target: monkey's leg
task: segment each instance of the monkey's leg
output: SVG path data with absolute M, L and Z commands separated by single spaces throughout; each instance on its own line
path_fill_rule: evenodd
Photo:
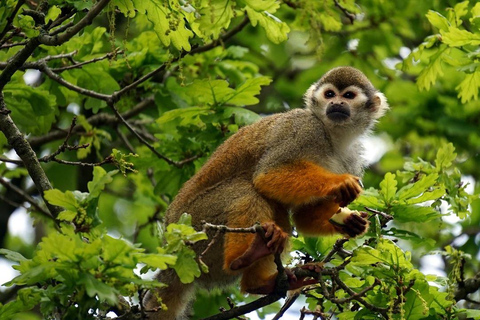
M 235 271 L 246 267 L 261 258 L 284 250 L 289 234 L 291 227 L 286 209 L 275 204 L 271 203 L 256 192 L 250 183 L 241 197 L 232 202 L 227 211 L 228 219 L 227 223 L 229 227 L 252 227 L 256 222 L 260 222 L 265 232 L 264 236 L 258 233 L 254 234 L 234 233 L 227 233 L 225 237 L 224 248 L 224 268 L 227 272 Z
M 341 206 L 345 206 L 351 202 L 359 195 L 362 190 L 359 178 L 349 174 L 335 174 L 312 162 L 303 160 L 299 160 L 267 171 L 258 173 L 254 179 L 255 188 L 261 193 L 270 198 L 286 204 L 295 205 L 301 205 L 311 203 L 317 200 L 328 196 Z
M 297 230 L 307 235 L 332 234 L 340 232 L 351 237 L 355 237 L 365 233 L 368 228 L 369 223 L 366 219 L 367 215 L 341 207 L 333 201 L 323 201 L 319 203 L 301 207 L 294 209 L 293 219 L 296 226 Z
M 226 261 L 233 259 L 229 265 L 230 270 L 238 270 L 248 266 L 259 259 L 271 254 L 284 252 L 283 251 L 289 235 L 285 232 L 273 222 L 267 222 L 262 224 L 265 234 L 256 233 L 252 239 L 246 239 L 249 245 L 243 253 L 237 257 L 238 251 L 232 256 L 230 252 L 226 252 L 229 256 Z M 226 248 L 232 247 L 232 239 L 235 235 L 226 237 Z

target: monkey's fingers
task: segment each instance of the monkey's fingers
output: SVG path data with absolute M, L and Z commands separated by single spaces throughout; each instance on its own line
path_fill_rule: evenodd
M 352 211 L 347 208 L 342 208 L 328 221 L 334 225 L 337 230 L 341 233 L 348 235 L 350 237 L 355 237 L 361 235 L 367 231 L 369 224 L 368 219 L 364 219 L 369 215 L 363 212 Z

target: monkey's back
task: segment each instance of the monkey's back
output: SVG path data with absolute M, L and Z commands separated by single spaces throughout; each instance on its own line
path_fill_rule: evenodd
M 271 130 L 278 118 L 282 117 L 285 114 L 278 114 L 266 117 L 255 123 L 242 128 L 219 146 L 209 159 L 195 175 L 183 185 L 179 192 L 169 207 L 166 214 L 166 223 L 176 222 L 182 213 L 186 212 L 190 214 L 196 214 L 186 210 L 200 198 L 224 182 L 239 176 L 251 177 L 255 169 L 255 166 L 265 151 L 266 147 L 265 133 Z

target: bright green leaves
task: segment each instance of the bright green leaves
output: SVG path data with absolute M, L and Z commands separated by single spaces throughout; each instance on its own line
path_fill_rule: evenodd
M 380 184 L 380 192 L 383 196 L 383 201 L 386 203 L 390 203 L 391 201 L 394 197 L 396 193 L 397 189 L 397 182 L 395 179 L 395 175 L 391 173 L 386 173 L 384 179 Z
M 57 219 L 61 221 L 71 222 L 76 226 L 77 230 L 87 231 L 100 223 L 97 212 L 98 199 L 105 186 L 113 181 L 113 176 L 119 171 L 117 170 L 111 171 L 107 173 L 102 167 L 94 167 L 93 180 L 88 183 L 88 187 L 89 193 L 82 193 L 78 191 L 73 192 L 69 191 L 63 192 L 57 189 L 47 190 L 45 193 L 45 199 L 52 205 L 63 207 L 65 210 L 60 213 Z
M 271 14 L 268 10 L 275 11 L 279 5 L 274 2 L 270 0 L 266 1 L 244 0 L 247 4 L 245 9 L 252 24 L 254 27 L 258 24 L 265 29 L 266 35 L 269 40 L 277 44 L 287 40 L 287 36 L 290 31 L 290 29 L 287 24 L 283 22 L 279 19 Z
M 121 239 L 116 239 L 105 234 L 98 236 L 98 232 L 87 235 L 88 239 L 83 235 L 77 234 L 69 227 L 65 226 L 60 233 L 52 232 L 42 240 L 32 259 L 26 259 L 13 255 L 7 250 L 1 250 L 0 255 L 5 253 L 6 257 L 20 263 L 15 267 L 21 274 L 6 285 L 27 285 L 26 289 L 36 288 L 36 304 L 20 304 L 14 301 L 7 309 L 13 313 L 29 309 L 41 301 L 42 312 L 49 314 L 60 309 L 66 314 L 86 315 L 93 308 L 101 308 L 105 304 L 112 306 L 117 304 L 119 295 L 133 295 L 141 288 L 150 288 L 161 285 L 160 283 L 143 280 L 132 271 L 141 262 L 152 268 L 164 268 L 175 263 L 175 257 L 168 254 L 144 253 L 143 250 Z M 58 297 L 61 291 L 65 297 Z
M 346 268 L 353 276 L 362 277 L 367 274 L 381 280 L 381 284 L 366 294 L 365 300 L 377 306 L 385 306 L 392 307 L 399 298 L 404 302 L 397 306 L 401 309 L 392 314 L 392 319 L 423 319 L 430 314 L 446 314 L 446 307 L 453 304 L 447 299 L 451 299 L 446 292 L 439 292 L 437 288 L 428 284 L 429 278 L 415 269 L 411 261 L 410 252 L 404 252 L 394 243 L 390 240 L 386 239 L 379 239 L 371 246 L 362 246 L 355 250 L 352 258 L 349 264 Z M 363 310 L 366 314 L 370 314 L 367 310 Z M 438 304 L 442 299 L 444 303 Z M 363 318 L 367 318 L 365 313 Z
M 271 79 L 262 76 L 248 79 L 235 89 L 229 87 L 229 83 L 225 80 L 196 80 L 190 85 L 183 88 L 179 88 L 178 93 L 191 105 L 205 105 L 219 107 L 225 105 L 243 106 L 257 104 L 258 100 L 255 96 L 259 94 L 262 86 L 270 84 Z
M 190 51 L 191 47 L 189 40 L 193 35 L 192 31 L 186 28 L 184 19 L 186 18 L 187 13 L 180 8 L 180 4 L 176 1 L 171 0 L 167 1 L 155 0 L 148 1 L 134 0 L 134 5 L 138 12 L 145 15 L 149 21 L 153 24 L 153 29 L 158 37 L 166 47 L 173 45 L 176 49 Z
M 462 104 L 472 100 L 477 100 L 478 96 L 478 91 L 480 87 L 480 68 L 476 68 L 475 72 L 467 74 L 464 79 L 455 89 L 459 92 L 458 96 L 461 100 Z
M 201 7 L 197 12 L 201 15 L 195 20 L 194 24 L 198 29 L 197 33 L 200 37 L 217 39 L 222 31 L 228 28 L 232 19 L 236 14 L 235 9 L 236 1 L 224 0 L 202 0 Z
M 145 17 L 152 25 L 155 33 L 165 47 L 173 46 L 177 50 L 191 51 L 191 40 L 195 35 L 205 41 L 218 39 L 223 31 L 227 30 L 231 24 L 232 19 L 245 13 L 247 14 L 253 26 L 260 25 L 265 31 L 268 39 L 277 44 L 287 40 L 287 35 L 290 30 L 287 24 L 273 15 L 279 8 L 277 1 L 271 0 L 254 1 L 250 0 L 235 1 L 227 0 L 203 0 L 192 3 L 182 3 L 172 0 L 165 1 L 157 0 L 145 1 L 135 0 L 117 1 L 112 2 L 126 17 L 132 18 Z
M 201 274 L 200 268 L 195 259 L 196 255 L 195 252 L 186 244 L 208 239 L 207 238 L 206 234 L 202 232 L 198 232 L 191 227 L 191 216 L 183 214 L 178 223 L 168 225 L 166 230 L 165 237 L 167 244 L 166 250 L 170 252 L 176 252 L 177 259 L 173 267 L 180 279 L 184 283 L 190 283 L 194 281 L 195 277 L 199 277 Z
M 430 23 L 431 24 L 435 27 L 440 30 L 446 31 L 448 30 L 450 26 L 450 22 L 444 16 L 437 12 L 432 10 L 428 10 L 430 11 L 426 14 L 426 17 Z
M 396 174 L 387 173 L 381 183 L 379 192 L 368 190 L 358 199 L 353 204 L 355 208 L 361 210 L 366 206 L 382 210 L 393 215 L 395 220 L 399 222 L 425 222 L 439 218 L 441 214 L 438 208 L 441 200 L 446 200 L 450 205 L 450 211 L 464 219 L 468 213 L 468 206 L 477 197 L 466 194 L 465 187 L 461 182 L 461 176 L 457 168 L 453 167 L 456 156 L 455 150 L 452 144 L 447 144 L 438 150 L 434 166 L 420 159 L 416 162 L 406 162 L 404 171 L 400 171 Z
M 475 28 L 465 29 L 463 25 L 472 24 L 470 25 L 480 26 L 480 5 L 477 1 L 472 7 L 468 0 L 455 4 L 454 8 L 449 10 L 446 17 L 438 12 L 430 10 L 426 16 L 428 20 L 435 28 L 439 30 L 439 34 L 432 36 L 426 38 L 424 43 L 417 48 L 404 63 L 404 68 L 411 68 L 411 59 L 429 61 L 422 70 L 417 80 L 418 88 L 429 90 L 439 77 L 444 76 L 445 69 L 449 68 L 453 68 L 460 72 L 464 73 L 463 79 L 456 87 L 458 94 L 458 98 L 465 104 L 473 100 L 477 100 L 480 86 L 480 68 L 478 62 L 478 54 L 476 51 L 480 42 L 480 28 Z M 440 43 L 439 47 L 432 45 Z

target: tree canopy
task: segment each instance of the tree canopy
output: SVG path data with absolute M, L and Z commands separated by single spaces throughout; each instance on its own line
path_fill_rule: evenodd
M 107 317 L 144 318 L 148 312 L 140 302 L 146 290 L 163 285 L 143 275 L 152 271 L 173 268 L 184 283 L 191 282 L 209 269 L 190 247 L 196 241 L 210 241 L 204 231 L 192 228 L 187 214 L 176 224 L 163 224 L 164 211 L 183 183 L 199 169 L 216 147 L 241 127 L 253 123 L 265 115 L 301 107 L 304 91 L 333 66 L 347 65 L 359 68 L 387 96 L 391 110 L 381 119 L 366 151 L 371 163 L 364 178 L 365 191 L 349 208 L 370 212 L 370 232 L 358 239 L 345 239 L 340 236 L 312 238 L 296 235 L 291 238 L 294 255 L 286 263 L 292 267 L 310 261 L 325 263 L 317 285 L 307 287 L 289 296 L 283 306 L 278 301 L 285 293 L 280 291 L 263 298 L 242 295 L 237 288 L 197 293 L 194 318 L 228 319 L 256 309 L 259 317 L 275 313 L 278 320 L 288 309 L 297 311 L 298 318 L 345 319 L 480 319 L 480 183 L 480 50 L 480 3 L 475 1 L 425 0 L 421 1 L 331 0 L 4 0 L 0 8 L 0 253 L 13 264 L 19 275 L 0 287 L 0 319 L 103 319 Z M 12 234 L 7 222 L 14 212 L 27 212 L 33 220 L 35 232 L 33 241 Z M 431 257 L 440 257 L 436 274 L 430 274 Z M 299 304 L 291 305 L 300 296 L 306 298 Z M 250 302 L 243 310 L 235 305 Z

